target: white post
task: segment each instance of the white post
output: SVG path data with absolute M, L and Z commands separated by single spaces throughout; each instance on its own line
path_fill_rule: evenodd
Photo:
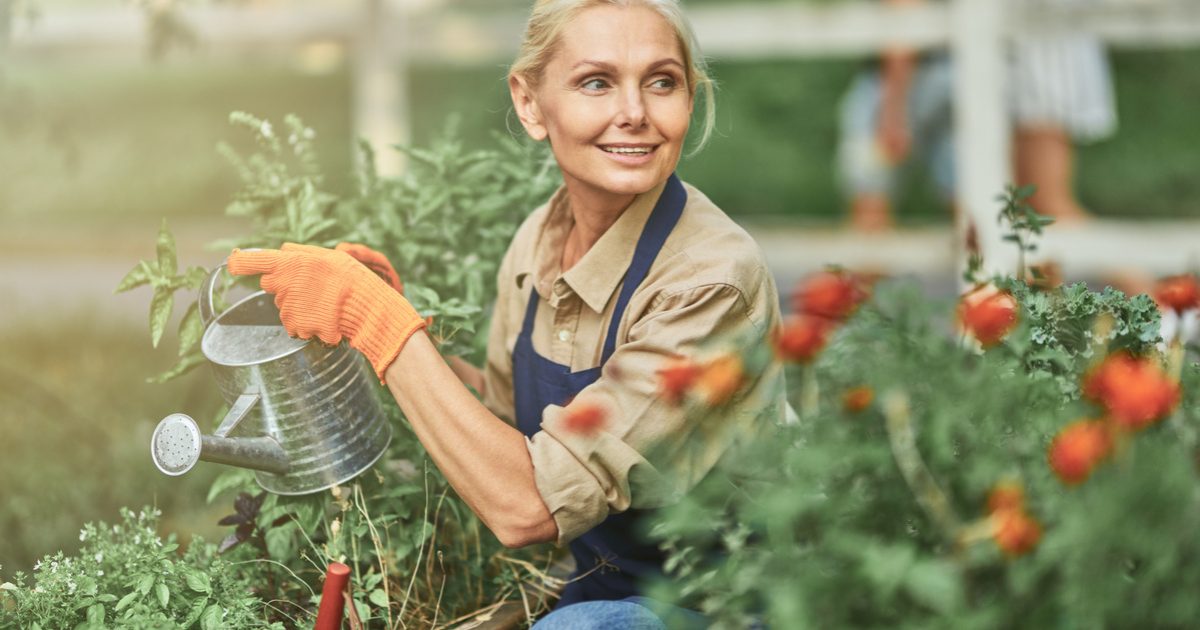
M 997 220 L 1000 203 L 995 199 L 1011 180 L 1010 145 L 1010 121 L 1007 105 L 1004 28 L 1004 0 L 953 0 L 951 23 L 951 45 L 954 65 L 955 145 L 958 213 L 956 231 L 961 271 L 966 262 L 965 241 L 968 226 L 974 224 L 978 244 L 984 260 L 984 273 L 1015 273 L 1017 254 L 1014 244 L 1001 241 L 1003 234 Z
M 354 59 L 353 92 L 353 123 L 355 138 L 364 138 L 375 151 L 377 171 L 380 176 L 394 176 L 403 172 L 406 165 L 405 156 L 391 147 L 395 144 L 407 144 L 411 141 L 410 112 L 408 97 L 408 70 L 403 39 L 406 35 L 407 19 L 403 9 L 393 14 L 386 0 L 365 0 L 365 7 Z

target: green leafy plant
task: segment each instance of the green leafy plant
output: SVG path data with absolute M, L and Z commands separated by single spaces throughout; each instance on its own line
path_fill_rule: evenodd
M 265 620 L 260 602 L 248 594 L 249 581 L 239 575 L 236 565 L 218 556 L 214 545 L 194 538 L 182 555 L 173 535 L 164 541 L 157 533 L 159 510 L 146 507 L 136 513 L 128 509 L 121 509 L 122 522 L 110 526 L 102 522 L 86 524 L 80 532 L 81 548 L 73 557 L 59 552 L 40 559 L 29 579 L 20 573 L 0 587 L 0 628 L 31 630 L 70 627 L 90 630 L 111 627 L 161 628 L 170 627 L 211 629 L 224 628 L 285 627 Z
M 314 131 L 292 115 L 280 127 L 245 113 L 233 113 L 231 123 L 252 133 L 258 150 L 245 156 L 224 145 L 220 149 L 234 166 L 243 184 L 226 213 L 249 221 L 245 233 L 213 244 L 222 253 L 234 247 L 277 247 L 288 241 L 332 247 L 339 242 L 361 242 L 387 255 L 403 279 L 407 296 L 422 314 L 432 318 L 431 331 L 443 353 L 482 360 L 484 321 L 494 297 L 497 266 L 520 221 L 559 184 L 558 173 L 547 153 L 501 137 L 495 150 L 467 151 L 456 138 L 452 121 L 442 139 L 429 148 L 400 147 L 410 157 L 411 169 L 398 179 L 376 176 L 372 151 L 362 143 L 356 190 L 342 197 L 326 191 L 313 147 Z M 220 522 L 234 528 L 219 549 L 246 558 L 237 573 L 254 585 L 250 591 L 260 600 L 293 602 L 287 614 L 305 620 L 316 612 L 316 585 L 329 561 L 347 562 L 353 569 L 352 604 L 364 621 L 389 627 L 433 625 L 494 607 L 497 603 L 520 594 L 533 615 L 546 606 L 548 555 L 542 550 L 506 551 L 456 495 L 432 465 L 395 404 L 385 404 L 396 432 L 385 460 L 349 485 L 309 497 L 284 497 L 259 493 L 250 471 L 232 469 L 216 479 L 209 493 L 209 503 L 228 492 L 236 492 L 235 511 Z M 153 286 L 151 340 L 159 342 L 175 291 L 194 291 L 208 274 L 203 268 L 177 274 L 173 241 L 164 224 L 159 236 L 158 259 L 137 264 L 117 290 Z M 179 324 L 179 363 L 157 379 L 171 379 L 204 362 L 198 342 L 203 326 L 192 307 Z M 227 279 L 215 291 L 218 308 L 233 283 Z M 281 612 L 267 615 L 274 621 L 285 621 Z
M 1081 387 L 1103 357 L 1125 351 L 1160 366 L 1157 306 L 1144 295 L 1131 299 L 1116 291 L 1090 292 L 1085 286 L 1031 287 L 1013 277 L 992 280 L 1016 309 L 1013 326 L 998 344 L 982 349 L 954 334 L 954 305 L 931 302 L 910 282 L 884 282 L 833 335 L 814 363 L 786 368 L 821 383 L 820 396 L 798 423 L 779 427 L 749 444 L 664 514 L 653 533 L 670 552 L 669 579 L 653 586 L 654 596 L 706 612 L 719 628 L 739 628 L 764 620 L 769 627 L 1061 627 L 1183 626 L 1200 613 L 1192 593 L 1200 586 L 1200 572 L 1190 559 L 1200 554 L 1197 462 L 1200 368 L 1195 362 L 1175 373 L 1184 394 L 1168 417 L 1138 432 L 1111 433 L 1112 445 L 1096 456 L 1114 463 L 1092 469 L 1085 483 L 1060 471 L 1047 451 L 1073 420 L 1101 417 L 1108 412 L 1082 395 Z M 1011 189 L 1003 212 L 1023 234 L 1012 242 L 1027 252 L 1044 222 L 1025 213 Z M 1019 488 L 1019 512 L 993 506 L 992 492 L 1004 486 Z M 793 384 L 790 398 L 799 403 L 806 387 Z M 850 392 L 879 392 L 866 398 L 851 404 Z

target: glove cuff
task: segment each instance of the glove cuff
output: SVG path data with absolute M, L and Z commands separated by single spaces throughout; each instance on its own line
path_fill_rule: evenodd
M 366 356 L 380 381 L 384 384 L 384 374 L 411 336 L 417 331 L 426 327 L 427 323 L 416 311 L 408 300 L 377 276 L 364 267 L 359 266 L 363 273 L 371 277 L 358 282 L 345 305 L 343 317 L 349 344 Z

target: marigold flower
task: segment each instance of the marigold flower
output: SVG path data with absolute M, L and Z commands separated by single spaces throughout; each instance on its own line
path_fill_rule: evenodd
M 835 320 L 842 320 L 850 316 L 869 295 L 862 279 L 848 272 L 839 270 L 822 272 L 809 277 L 798 285 L 793 295 L 793 311 Z
M 846 412 L 851 413 L 858 413 L 869 407 L 873 400 L 873 390 L 867 386 L 857 386 L 846 391 L 843 395 L 843 407 Z
M 831 320 L 809 315 L 792 315 L 787 318 L 773 337 L 776 355 L 784 360 L 805 363 L 812 361 L 826 345 L 829 336 L 835 326 Z
M 1179 313 L 1196 308 L 1200 308 L 1200 285 L 1195 274 L 1184 274 L 1165 278 L 1159 281 L 1154 290 L 1153 297 L 1161 307 L 1172 309 Z
M 1080 420 L 1069 425 L 1062 429 L 1052 442 L 1048 450 L 1048 460 L 1052 469 L 1062 482 L 1068 485 L 1076 485 L 1087 479 L 1095 466 L 1110 453 L 1112 446 L 1111 436 L 1105 423 L 1091 420 Z
M 987 502 L 987 512 L 992 514 L 1002 510 L 1023 510 L 1025 498 L 1022 485 L 1009 481 L 996 484 L 989 494 Z
M 742 360 L 737 354 L 727 353 L 716 357 L 707 363 L 704 367 L 696 382 L 696 387 L 700 392 L 705 402 L 710 406 L 718 406 L 728 401 L 741 386 L 745 378 Z
M 605 415 L 603 410 L 597 405 L 585 403 L 579 403 L 566 408 L 566 415 L 563 421 L 564 426 L 567 431 L 578 434 L 589 435 L 597 433 L 605 423 Z
M 1084 379 L 1083 395 L 1103 405 L 1115 423 L 1128 430 L 1140 430 L 1167 416 L 1179 402 L 1180 394 L 1179 386 L 1168 376 L 1156 362 L 1148 358 L 1136 358 L 1123 351 L 1109 356 Z
M 670 362 L 657 372 L 659 380 L 659 396 L 672 404 L 678 404 L 695 383 L 697 379 L 703 371 L 703 367 L 687 359 L 678 359 Z
M 994 526 L 993 537 L 1000 549 L 1010 556 L 1017 556 L 1025 554 L 1033 550 L 1041 539 L 1041 526 L 1037 521 L 1021 509 L 1005 509 L 994 512 L 991 516 Z
M 992 347 L 1001 341 L 1018 323 L 1018 304 L 1011 294 L 999 291 L 992 287 L 986 287 L 969 293 L 960 300 L 958 311 L 958 318 L 962 327 L 978 340 L 984 348 Z

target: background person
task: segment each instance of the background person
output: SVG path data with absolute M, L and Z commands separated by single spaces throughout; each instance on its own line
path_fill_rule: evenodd
M 914 159 L 922 163 L 944 203 L 953 208 L 955 177 L 953 126 L 953 60 L 946 51 L 918 52 L 897 46 L 886 50 L 856 77 L 841 104 L 838 167 L 841 184 L 849 200 L 851 229 L 867 232 L 890 229 L 894 222 L 892 208 L 900 167 Z M 1041 213 L 1055 218 L 1061 223 L 1079 222 L 1088 216 L 1076 199 L 1074 183 L 1073 144 L 1100 140 L 1116 132 L 1116 114 L 1110 67 L 1101 43 L 1095 36 L 1083 33 L 1054 31 L 1041 33 L 1019 33 L 1010 41 L 1007 84 L 1008 104 L 1014 128 L 1012 143 L 1013 174 L 1016 185 L 1034 184 L 1038 190 L 1029 202 Z M 914 5 L 922 0 L 883 0 L 890 5 Z M 1089 0 L 1053 0 L 1053 5 L 1065 5 Z

